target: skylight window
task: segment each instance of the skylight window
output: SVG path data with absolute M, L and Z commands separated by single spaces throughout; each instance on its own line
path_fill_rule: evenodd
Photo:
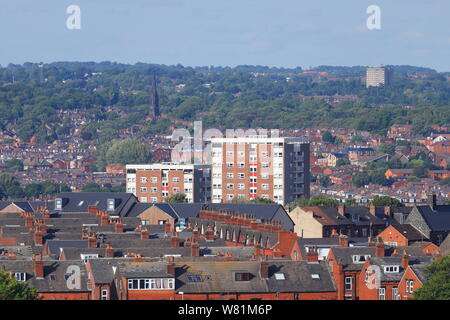
M 202 282 L 203 280 L 202 281 L 202 276 L 200 275 L 190 275 L 188 276 L 187 277 L 187 281 L 190 282 Z
M 320 279 L 320 278 L 319 274 L 311 274 L 311 278 L 314 279 Z
M 286 279 L 284 273 L 275 273 L 274 276 L 275 274 L 275 279 L 278 280 L 284 280 Z
M 84 201 L 83 199 L 82 202 L 81 200 L 78 204 L 78 207 L 81 207 L 83 205 Z

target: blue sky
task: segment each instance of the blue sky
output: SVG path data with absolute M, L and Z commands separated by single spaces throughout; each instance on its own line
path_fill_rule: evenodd
M 187 66 L 231 66 L 246 64 L 285 67 L 328 65 L 361 65 L 404 64 L 434 68 L 440 71 L 450 71 L 450 0 L 281 0 L 69 0 L 0 0 L 0 64 L 31 62 L 76 61 L 114 61 L 126 63 L 145 62 L 173 65 L 180 63 Z M 366 8 L 374 4 L 381 8 L 381 30 L 368 30 L 366 26 Z M 66 8 L 73 4 L 81 6 L 81 30 L 68 30 L 66 26 L 67 15 Z

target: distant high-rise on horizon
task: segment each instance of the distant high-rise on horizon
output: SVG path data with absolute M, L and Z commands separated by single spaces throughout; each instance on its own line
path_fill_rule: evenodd
M 368 88 L 370 87 L 391 86 L 393 81 L 393 71 L 391 68 L 383 67 L 378 67 L 376 68 L 367 68 L 366 75 L 366 87 Z
M 159 102 L 159 98 L 157 90 L 157 81 L 156 76 L 153 77 L 152 88 L 152 94 L 150 110 L 149 115 L 154 119 L 156 119 L 160 117 Z

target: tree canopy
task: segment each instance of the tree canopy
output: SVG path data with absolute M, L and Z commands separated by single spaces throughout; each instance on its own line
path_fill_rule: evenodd
M 36 289 L 32 288 L 29 288 L 27 284 L 18 281 L 14 278 L 9 275 L 9 273 L 0 270 L 0 300 L 38 300 L 38 295 Z
M 425 282 L 422 287 L 414 292 L 414 299 L 419 300 L 450 300 L 450 255 L 447 255 L 437 260 L 425 267 L 425 271 L 428 281 Z

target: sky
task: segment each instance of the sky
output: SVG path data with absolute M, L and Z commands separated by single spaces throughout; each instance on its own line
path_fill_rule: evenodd
M 211 66 L 262 65 L 280 67 L 298 67 L 308 68 L 320 65 L 336 65 L 349 66 L 410 65 L 434 68 L 439 71 L 450 71 L 450 0 L 219 0 L 0 0 L 0 65 L 5 66 L 9 63 L 71 61 L 112 61 L 126 63 L 144 62 L 171 65 L 181 64 L 187 66 Z M 381 30 L 368 30 L 366 23 L 369 15 L 366 11 L 371 4 L 379 6 L 381 14 Z M 78 5 L 81 11 L 81 29 L 71 30 L 67 28 L 66 21 L 70 15 L 66 12 L 69 5 Z

